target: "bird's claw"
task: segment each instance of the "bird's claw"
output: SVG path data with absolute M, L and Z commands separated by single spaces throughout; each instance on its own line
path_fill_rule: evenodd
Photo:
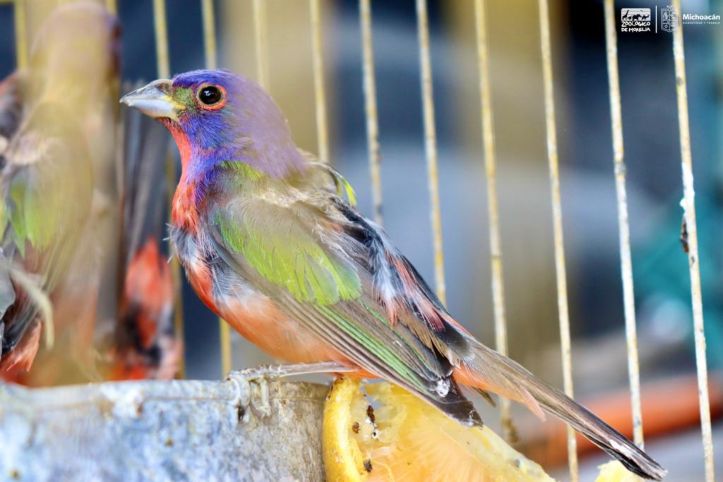
M 270 416 L 272 412 L 269 381 L 273 378 L 279 378 L 303 375 L 329 373 L 341 373 L 353 371 L 351 367 L 335 362 L 320 362 L 322 363 L 279 365 L 271 365 L 231 371 L 227 376 L 227 380 L 236 386 L 236 396 L 235 403 L 237 407 L 244 409 L 252 405 L 254 410 L 264 417 Z
M 230 372 L 227 378 L 236 377 L 241 377 L 248 381 L 255 380 L 259 378 L 278 378 L 314 374 L 344 373 L 354 371 L 354 369 L 346 365 L 336 362 L 319 362 L 321 363 L 304 364 L 270 365 L 257 367 L 241 370 L 237 370 Z

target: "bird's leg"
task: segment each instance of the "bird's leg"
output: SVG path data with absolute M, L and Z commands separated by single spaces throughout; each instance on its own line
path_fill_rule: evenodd
M 320 362 L 322 363 L 281 365 L 271 366 L 264 366 L 248 369 L 231 371 L 227 376 L 226 380 L 236 385 L 237 397 L 236 405 L 243 408 L 249 406 L 254 398 L 253 408 L 263 416 L 270 416 L 272 410 L 270 399 L 268 382 L 269 378 L 279 378 L 293 376 L 313 374 L 324 374 L 343 373 L 355 371 L 352 367 L 336 362 Z
M 344 364 L 337 362 L 330 361 L 317 363 L 305 364 L 273 365 L 263 366 L 230 372 L 227 378 L 243 378 L 247 380 L 268 377 L 280 378 L 284 377 L 314 374 L 323 374 L 344 373 L 356 371 L 356 369 Z

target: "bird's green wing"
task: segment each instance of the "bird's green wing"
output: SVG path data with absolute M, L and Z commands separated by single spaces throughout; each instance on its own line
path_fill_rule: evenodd
M 262 201 L 252 201 L 245 206 L 245 222 L 241 223 L 233 213 L 216 212 L 215 221 L 220 240 L 229 251 L 241 256 L 247 264 L 272 285 L 285 290 L 296 300 L 321 306 L 333 305 L 341 301 L 357 299 L 361 294 L 361 281 L 353 265 L 326 251 L 311 234 L 300 229 L 293 219 L 289 219 L 285 210 Z
M 326 342 L 335 347 L 364 369 L 412 390 L 450 415 L 466 423 L 477 423 L 479 419 L 470 402 L 465 399 L 451 377 L 452 368 L 449 361 L 404 324 L 391 322 L 377 296 L 373 276 L 359 260 L 366 256 L 364 244 L 350 237 L 343 227 L 337 223 L 342 217 L 332 203 L 339 198 L 330 193 L 317 191 L 317 198 L 309 198 L 303 195 L 287 198 L 276 196 L 245 196 L 217 206 L 211 210 L 209 227 L 214 248 L 233 274 L 224 278 L 224 283 L 233 283 L 234 276 L 241 276 L 275 301 L 280 308 Z

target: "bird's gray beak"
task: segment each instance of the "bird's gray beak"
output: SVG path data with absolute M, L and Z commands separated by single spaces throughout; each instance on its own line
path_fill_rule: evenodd
M 177 120 L 177 113 L 180 107 L 169 94 L 171 87 L 171 81 L 166 79 L 160 79 L 146 85 L 123 96 L 120 100 L 120 102 L 140 110 L 147 115 L 154 118 L 168 118 L 173 120 Z

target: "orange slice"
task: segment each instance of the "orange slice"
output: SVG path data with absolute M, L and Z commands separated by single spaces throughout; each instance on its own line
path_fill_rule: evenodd
M 595 480 L 595 482 L 642 482 L 642 479 L 630 472 L 618 461 L 612 461 L 600 466 L 600 472 L 598 476 Z
M 539 465 L 529 460 L 508 445 L 488 427 L 466 427 L 448 417 L 438 410 L 402 389 L 387 383 L 365 384 L 363 393 L 358 381 L 341 377 L 333 385 L 325 403 L 323 434 L 323 453 L 327 480 L 331 482 L 375 481 L 516 482 L 548 482 L 552 480 Z

